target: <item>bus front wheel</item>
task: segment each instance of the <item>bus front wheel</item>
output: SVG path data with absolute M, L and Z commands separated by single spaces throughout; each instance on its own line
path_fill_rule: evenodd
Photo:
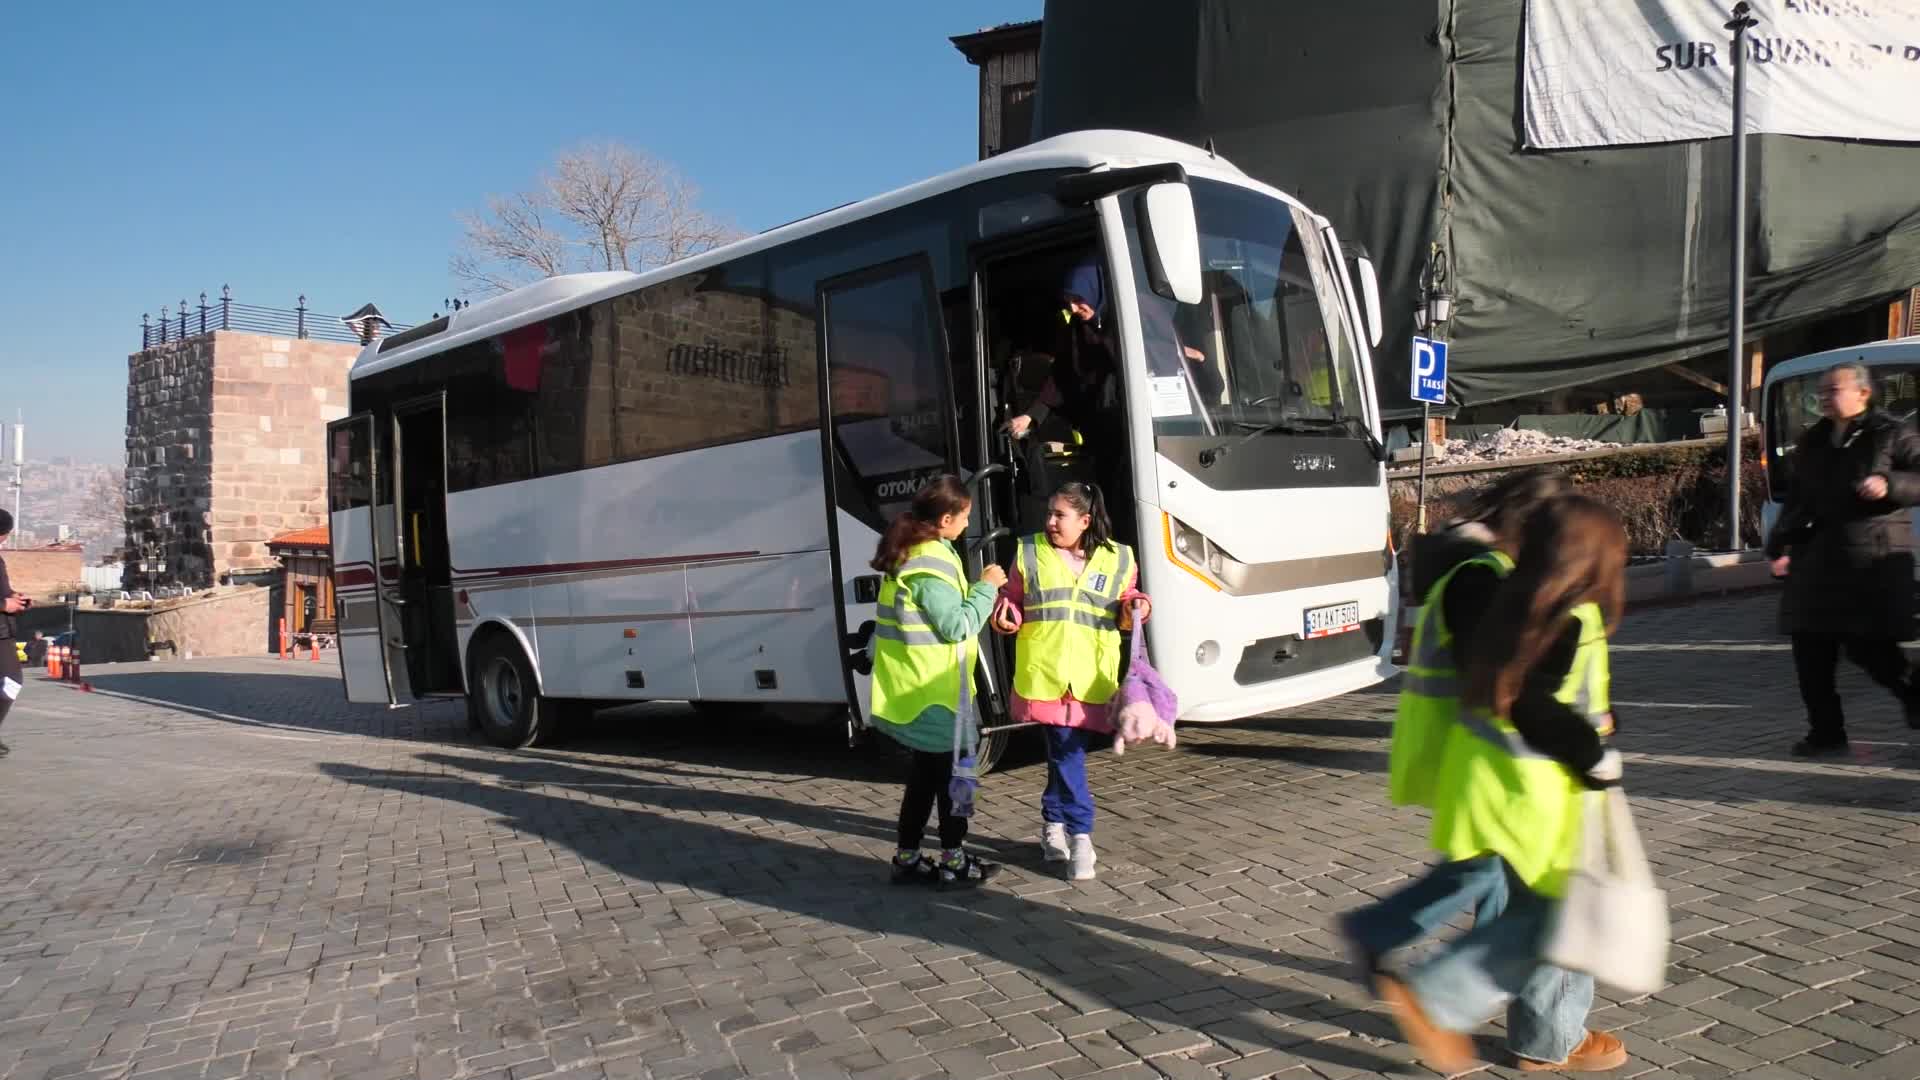
M 541 740 L 552 725 L 555 703 L 544 700 L 538 693 L 534 673 L 518 643 L 504 633 L 492 633 L 475 644 L 472 655 L 469 712 L 484 737 L 495 746 L 508 749 L 526 748 Z

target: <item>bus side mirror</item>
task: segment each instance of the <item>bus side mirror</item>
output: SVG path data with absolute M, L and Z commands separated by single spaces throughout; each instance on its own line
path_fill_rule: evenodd
M 1355 268 L 1370 347 L 1378 349 L 1384 337 L 1384 328 L 1382 316 L 1378 278 L 1373 261 L 1363 254 L 1355 259 Z
M 1191 191 L 1186 183 L 1166 182 L 1149 185 L 1139 196 L 1139 214 L 1144 261 L 1152 291 L 1183 304 L 1198 304 L 1203 298 L 1200 242 Z

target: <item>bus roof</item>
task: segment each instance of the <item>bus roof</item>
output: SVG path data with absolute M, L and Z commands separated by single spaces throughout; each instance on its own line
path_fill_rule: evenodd
M 621 294 L 990 179 L 1024 172 L 1062 168 L 1090 168 L 1104 164 L 1120 167 L 1169 161 L 1182 163 L 1190 173 L 1249 186 L 1298 206 L 1298 200 L 1249 178 L 1229 161 L 1179 141 L 1132 131 L 1096 130 L 1063 134 L 874 197 L 815 214 L 715 249 L 639 274 L 623 271 L 584 273 L 552 277 L 476 303 L 397 336 L 404 344 L 388 338 L 384 352 L 379 341 L 364 348 L 351 368 L 352 379 L 387 370 L 468 342 L 483 339 Z
M 1765 384 L 1769 386 L 1778 380 L 1824 371 L 1838 364 L 1849 361 L 1869 365 L 1899 363 L 1920 364 L 1920 334 L 1899 338 L 1865 343 L 1801 356 L 1778 364 L 1766 374 Z

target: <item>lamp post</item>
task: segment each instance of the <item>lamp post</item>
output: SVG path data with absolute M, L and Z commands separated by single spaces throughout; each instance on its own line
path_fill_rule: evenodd
M 1451 317 L 1452 297 L 1446 286 L 1447 275 L 1443 250 L 1436 243 L 1431 249 L 1429 262 L 1423 273 L 1421 291 L 1421 303 L 1415 310 L 1415 323 L 1418 328 L 1433 338 L 1440 338 L 1441 328 Z M 1418 503 L 1416 528 L 1419 535 L 1427 532 L 1426 486 L 1428 461 L 1432 448 L 1432 434 L 1430 404 L 1422 400 L 1422 421 L 1417 498 Z
M 1743 439 L 1746 384 L 1744 368 L 1744 318 L 1746 255 L 1746 152 L 1747 146 L 1745 112 L 1746 74 L 1746 34 L 1758 21 L 1751 16 L 1748 2 L 1735 3 L 1727 29 L 1733 33 L 1732 49 L 1733 63 L 1731 150 L 1732 162 L 1729 348 L 1730 356 L 1730 380 L 1728 384 L 1728 472 L 1729 550 L 1738 552 L 1742 547 L 1741 506 L 1741 454 Z

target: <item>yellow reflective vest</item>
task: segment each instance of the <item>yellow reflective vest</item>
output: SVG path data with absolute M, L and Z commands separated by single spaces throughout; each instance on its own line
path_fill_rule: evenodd
M 1511 556 L 1493 549 L 1459 564 L 1438 579 L 1424 599 L 1414 631 L 1408 662 L 1403 674 L 1389 754 L 1389 787 L 1391 800 L 1398 805 L 1433 806 L 1433 789 L 1446 739 L 1459 714 L 1459 669 L 1454 653 L 1454 637 L 1444 618 L 1444 592 L 1457 574 L 1468 567 L 1486 566 L 1502 579 L 1515 567 Z
M 1457 861 L 1488 853 L 1499 854 L 1530 889 L 1549 898 L 1563 895 L 1567 877 L 1579 858 L 1584 784 L 1563 764 L 1530 748 L 1507 718 L 1491 716 L 1485 709 L 1463 709 L 1455 706 L 1456 721 L 1447 734 L 1433 788 L 1432 845 L 1448 859 Z M 1609 668 L 1605 619 L 1598 605 L 1587 603 L 1572 610 L 1582 630 L 1573 666 L 1555 696 L 1603 731 L 1610 727 Z
M 1013 682 L 1015 691 L 1027 701 L 1056 701 L 1069 695 L 1090 706 L 1104 704 L 1117 692 L 1123 642 L 1119 628 L 1120 600 L 1136 568 L 1132 549 L 1115 541 L 1096 549 L 1076 577 L 1043 534 L 1022 539 L 1017 558 L 1023 581 L 1022 624 L 1017 637 L 1017 663 Z
M 885 578 L 878 593 L 870 708 L 873 718 L 899 725 L 911 724 L 928 707 L 938 705 L 960 715 L 962 702 L 961 658 L 957 651 L 964 649 L 966 671 L 971 675 L 978 662 L 978 640 L 955 643 L 942 641 L 904 584 L 917 576 L 930 576 L 947 582 L 964 598 L 968 587 L 963 564 L 950 545 L 937 539 L 911 547 L 900 567 Z

